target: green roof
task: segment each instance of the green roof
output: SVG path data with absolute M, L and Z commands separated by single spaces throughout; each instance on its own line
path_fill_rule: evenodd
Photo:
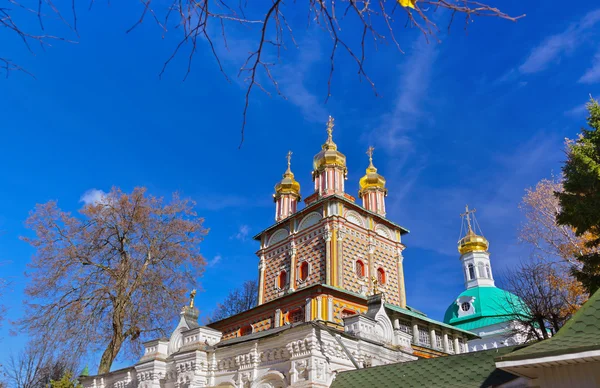
M 538 342 L 518 351 L 506 356 L 501 357 L 496 361 L 508 361 L 530 359 L 557 355 L 577 353 L 587 351 L 600 349 L 600 290 L 594 294 L 552 338 Z
M 523 302 L 515 295 L 509 292 L 493 286 L 477 286 L 463 291 L 455 300 L 464 296 L 469 296 L 475 298 L 473 302 L 475 313 L 464 317 L 458 317 L 458 311 L 459 307 L 455 301 L 450 305 L 446 311 L 444 318 L 444 322 L 453 326 L 466 330 L 472 330 L 498 323 L 509 321 L 515 318 L 515 315 L 527 315 L 526 308 Z
M 495 349 L 450 356 L 425 359 L 342 372 L 337 375 L 330 388 L 358 388 L 373 387 L 382 388 L 389 387 L 414 388 L 442 387 L 446 388 L 495 387 L 518 378 L 511 373 L 496 369 L 494 359 L 498 357 L 509 353 L 518 347 L 511 346 Z

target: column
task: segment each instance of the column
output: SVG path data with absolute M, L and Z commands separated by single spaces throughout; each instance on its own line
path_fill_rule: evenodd
M 260 305 L 264 303 L 264 299 L 265 277 L 265 257 L 263 253 L 261 253 L 259 264 L 259 279 L 258 300 L 258 305 Z
M 278 309 L 275 311 L 274 326 L 275 327 L 280 327 L 281 323 L 281 311 L 282 310 Z
M 368 284 L 371 284 L 371 280 L 373 276 L 377 276 L 374 269 L 374 258 L 375 246 L 373 238 L 369 235 L 368 252 Z
M 323 297 L 319 296 L 317 298 L 316 296 L 317 310 L 317 314 L 316 319 L 318 320 L 322 320 L 322 298 Z
M 461 349 L 459 348 L 459 344 L 458 337 L 455 337 L 454 340 L 454 346 L 455 354 L 459 354 L 461 353 Z
M 312 305 L 310 297 L 305 300 L 305 321 L 308 322 L 312 320 L 311 311 L 312 313 Z
M 403 259 L 402 250 L 399 246 L 397 249 L 397 255 L 398 281 L 400 305 L 402 308 L 406 308 L 406 297 L 404 277 L 403 268 Z
M 449 346 L 448 335 L 445 331 L 443 334 L 443 349 L 445 353 L 449 353 Z
M 334 307 L 333 298 L 332 296 L 328 296 L 327 301 L 327 320 L 333 322 L 334 322 Z
M 413 325 L 413 343 L 415 344 L 419 344 L 419 329 L 417 324 L 415 322 Z
M 331 247 L 332 233 L 328 223 L 325 228 L 325 232 L 324 236 L 325 242 L 326 258 L 325 256 L 326 266 L 325 270 L 326 274 L 326 284 L 331 285 L 331 263 L 332 251 Z
M 430 329 L 430 336 L 431 348 L 433 349 L 437 349 L 437 344 L 435 332 L 435 329 Z
M 292 240 L 290 244 L 290 269 L 289 286 L 289 290 L 293 292 L 295 290 L 296 280 L 296 255 L 297 251 L 296 247 L 295 242 L 292 238 Z
M 340 227 L 337 232 L 337 250 L 336 259 L 337 269 L 336 273 L 337 277 L 336 282 L 334 285 L 338 287 L 344 287 L 343 276 L 343 266 L 344 262 L 343 245 L 344 232 Z

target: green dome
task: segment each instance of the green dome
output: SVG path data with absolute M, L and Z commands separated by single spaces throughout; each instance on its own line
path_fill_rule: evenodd
M 527 310 L 525 304 L 519 297 L 509 292 L 493 286 L 478 286 L 463 291 L 447 309 L 444 318 L 444 323 L 469 331 L 494 324 L 509 321 L 514 319 L 516 315 L 527 315 Z M 458 312 L 459 307 L 455 301 L 462 297 L 474 297 L 472 304 L 475 312 L 465 316 L 459 317 Z

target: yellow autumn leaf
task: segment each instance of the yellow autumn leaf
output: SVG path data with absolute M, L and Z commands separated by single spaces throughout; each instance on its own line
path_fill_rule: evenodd
M 399 4 L 403 7 L 415 8 L 414 5 L 415 0 L 397 0 Z

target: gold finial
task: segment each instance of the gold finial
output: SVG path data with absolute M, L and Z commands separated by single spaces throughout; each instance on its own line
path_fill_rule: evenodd
M 378 281 L 376 277 L 374 276 L 371 277 L 372 289 L 372 294 L 375 295 L 379 293 L 378 285 Z
M 292 154 L 293 154 L 291 150 L 289 151 L 288 152 L 286 158 L 287 158 L 288 170 L 289 171 L 291 171 L 291 158 Z
M 332 135 L 334 127 L 334 118 L 331 116 L 330 115 L 327 124 L 327 129 L 328 137 L 327 141 L 330 142 L 332 142 Z
M 193 289 L 190 293 L 190 302 L 189 307 L 192 308 L 194 307 L 194 299 L 196 295 L 196 289 Z
M 367 151 L 366 154 L 369 156 L 370 166 L 373 166 L 373 155 L 374 147 L 370 146 Z
M 474 214 L 476 211 L 476 209 L 469 210 L 468 203 L 465 207 L 465 213 L 463 213 L 462 212 L 461 217 L 465 217 L 467 222 L 468 232 L 470 234 L 474 233 L 471 224 L 471 214 Z

